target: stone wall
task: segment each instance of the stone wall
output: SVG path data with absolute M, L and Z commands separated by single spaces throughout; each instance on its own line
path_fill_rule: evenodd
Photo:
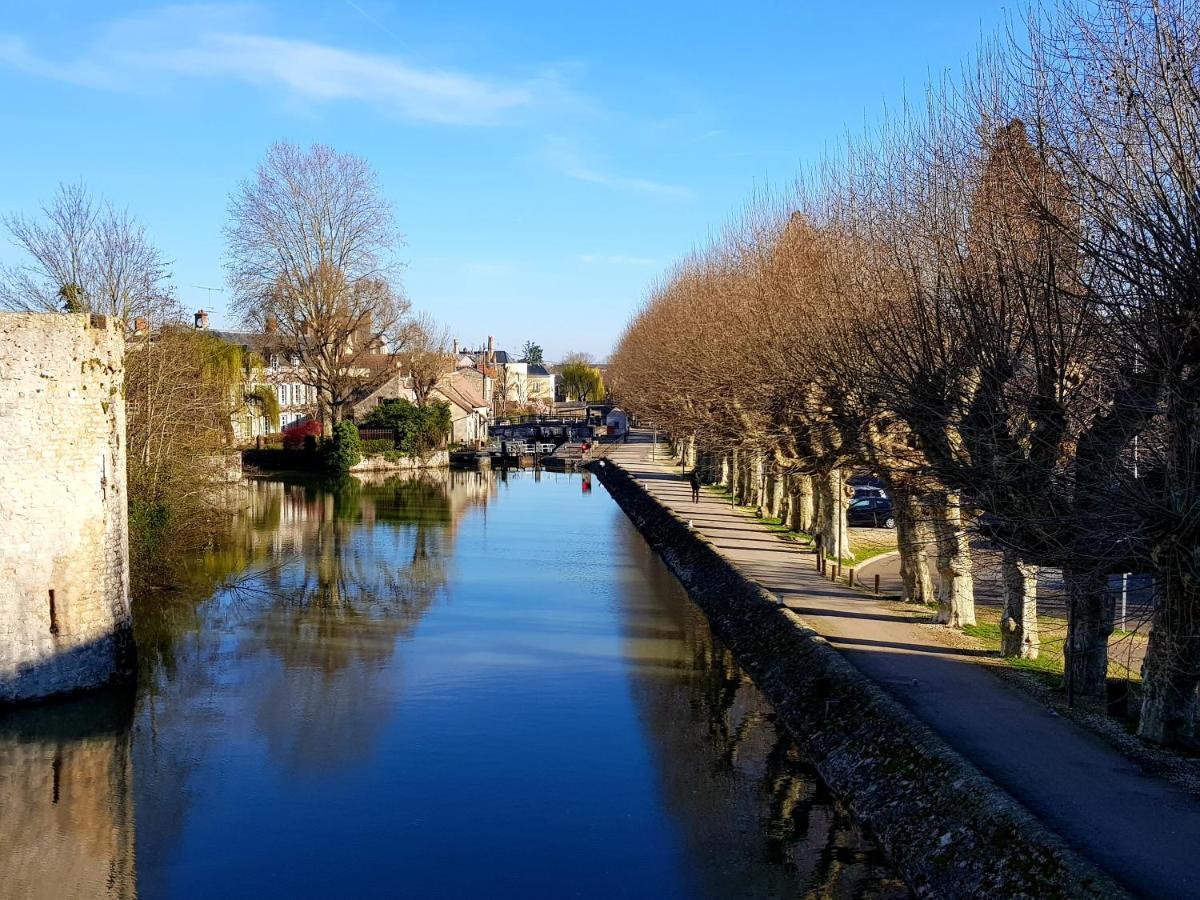
M 0 320 L 0 511 L 5 532 L 0 544 L 0 703 L 30 699 L 97 686 L 131 670 L 133 658 L 129 596 L 123 357 L 125 340 L 120 326 L 100 315 L 1 313 Z
M 589 466 L 684 585 L 713 627 L 776 710 L 776 715 L 829 787 L 872 834 L 916 895 L 944 897 L 1126 897 L 1120 886 L 1085 861 L 1016 802 L 897 703 L 766 590 L 740 572 L 715 547 L 647 493 L 631 476 L 609 460 Z

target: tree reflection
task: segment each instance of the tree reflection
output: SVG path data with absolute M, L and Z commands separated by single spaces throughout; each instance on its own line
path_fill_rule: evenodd
M 266 483 L 255 486 L 256 495 L 279 508 L 270 560 L 259 580 L 233 590 L 233 603 L 251 611 L 251 636 L 244 648 L 245 655 L 263 654 L 280 665 L 266 668 L 254 685 L 253 712 L 274 757 L 297 769 L 318 769 L 346 765 L 371 753 L 380 729 L 386 725 L 398 674 L 392 662 L 397 643 L 411 636 L 428 610 L 446 592 L 455 525 L 472 500 L 485 501 L 488 495 L 454 483 L 447 472 L 414 476 L 367 479 L 349 478 L 333 485 Z
M 795 895 L 799 889 L 809 895 L 847 897 L 908 896 L 903 883 L 889 872 L 882 857 L 828 794 L 786 733 L 775 725 L 773 710 L 724 647 L 712 635 L 701 613 L 691 604 L 680 585 L 635 532 L 624 528 L 627 554 L 635 560 L 636 574 L 625 579 L 621 607 L 623 645 L 632 675 L 632 692 L 656 759 L 666 802 L 680 829 L 697 893 L 716 897 Z

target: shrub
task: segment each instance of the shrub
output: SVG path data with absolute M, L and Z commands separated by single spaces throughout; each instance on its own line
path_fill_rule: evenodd
M 364 417 L 361 424 L 365 427 L 394 429 L 396 435 L 395 448 L 408 456 L 427 454 L 443 445 L 451 430 L 451 415 L 449 405 L 443 402 L 432 402 L 422 407 L 417 406 L 405 399 L 391 399 L 382 402 Z
M 352 422 L 344 421 L 334 424 L 332 436 L 322 445 L 325 467 L 333 475 L 343 475 L 349 472 L 350 468 L 361 460 L 361 443 L 357 428 Z
M 386 439 L 377 439 L 375 440 L 365 440 L 361 441 L 361 447 L 364 455 L 381 455 L 395 450 L 394 441 Z
M 286 449 L 298 450 L 309 445 L 308 437 L 315 438 L 322 434 L 322 426 L 320 422 L 312 419 L 304 419 L 290 424 L 283 429 L 283 444 Z

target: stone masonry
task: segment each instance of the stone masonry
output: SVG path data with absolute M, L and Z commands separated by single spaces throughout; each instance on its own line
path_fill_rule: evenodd
M 133 660 L 129 590 L 123 370 L 124 334 L 118 323 L 96 315 L 0 313 L 0 544 L 0 703 L 31 699 L 98 686 L 130 672 Z

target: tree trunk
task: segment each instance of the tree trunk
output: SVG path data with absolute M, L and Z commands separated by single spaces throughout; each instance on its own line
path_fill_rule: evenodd
M 835 469 L 814 478 L 815 495 L 818 502 L 816 527 L 820 534 L 827 554 L 837 559 L 846 559 L 851 557 L 849 534 L 846 518 L 848 503 L 843 495 L 840 499 L 838 494 L 844 483 L 839 470 Z
M 813 533 L 813 518 L 814 514 L 813 501 L 813 479 L 807 475 L 794 476 L 794 494 L 791 505 L 791 529 L 809 534 Z
M 968 537 L 962 525 L 958 496 L 951 494 L 940 494 L 933 504 L 933 526 L 937 549 L 937 566 L 940 577 L 938 589 L 938 608 L 934 622 L 957 628 L 975 624 L 972 566 Z
M 927 524 L 921 520 L 921 509 L 911 492 L 892 490 L 892 496 L 896 525 L 901 577 L 903 585 L 903 601 L 932 606 L 937 601 L 929 566 L 928 553 L 930 542 Z
M 737 449 L 733 449 L 730 453 L 729 458 L 729 467 L 728 471 L 729 479 L 729 487 L 734 504 L 738 502 L 741 485 L 741 454 Z
M 1065 676 L 1069 696 L 1103 698 L 1106 692 L 1108 660 L 1108 641 L 1114 628 L 1115 602 L 1107 582 L 1107 577 L 1090 569 L 1086 569 L 1064 568 L 1063 574 L 1069 605 L 1068 630 L 1066 646 Z
M 762 454 L 757 452 L 752 455 L 749 476 L 749 500 L 748 505 L 755 508 L 756 514 L 761 516 L 763 512 L 764 496 L 764 468 Z
M 1022 562 L 1016 553 L 1006 549 L 1002 553 L 1001 570 L 1003 590 L 1003 608 L 1001 620 L 1001 651 L 1003 656 L 1027 659 L 1038 659 L 1040 645 L 1037 618 L 1037 566 Z
M 1155 611 L 1143 670 L 1143 692 L 1138 735 L 1146 739 L 1161 744 L 1171 744 L 1196 736 L 1197 687 L 1200 682 L 1200 640 L 1195 612 L 1198 598 L 1191 579 L 1166 575 L 1158 581 Z
M 730 486 L 731 476 L 730 456 L 726 454 L 722 454 L 720 459 L 719 484 L 722 486 Z
M 786 474 L 778 478 L 780 494 L 777 515 L 781 525 L 790 527 L 791 511 L 793 500 L 793 492 L 792 487 L 794 476 Z

